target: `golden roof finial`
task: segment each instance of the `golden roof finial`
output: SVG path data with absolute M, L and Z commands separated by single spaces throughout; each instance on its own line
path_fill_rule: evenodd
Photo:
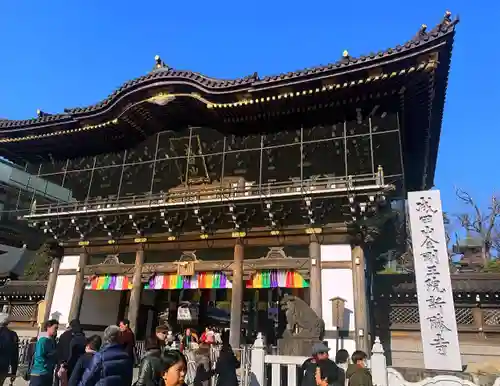
M 155 55 L 155 68 L 161 68 L 163 67 L 163 63 L 160 56 L 159 55 Z
M 451 11 L 447 10 L 445 13 L 445 17 L 450 17 L 451 15 Z
M 427 28 L 427 25 L 426 24 L 422 24 L 421 27 L 421 28 L 424 32 Z
M 36 112 L 37 116 L 37 117 L 41 117 L 43 114 L 43 112 L 39 109 L 38 108 Z
M 349 56 L 348 50 L 344 50 L 342 55 L 344 58 L 348 58 Z

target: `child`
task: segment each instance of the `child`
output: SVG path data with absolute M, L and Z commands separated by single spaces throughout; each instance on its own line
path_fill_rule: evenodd
M 367 356 L 366 352 L 360 351 L 356 351 L 351 355 L 352 363 L 347 367 L 346 377 L 349 383 L 349 386 L 373 386 L 371 373 L 369 371 L 366 364 Z

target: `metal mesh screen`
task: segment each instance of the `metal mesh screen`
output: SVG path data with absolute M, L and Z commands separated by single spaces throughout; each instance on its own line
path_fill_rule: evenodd
M 25 319 L 30 318 L 35 316 L 36 311 L 37 307 L 36 305 L 26 304 L 19 304 L 17 305 L 13 305 L 11 306 L 10 317 L 12 320 L 21 319 Z
M 474 319 L 471 308 L 456 308 L 455 311 L 457 324 L 462 325 L 473 325 L 474 323 Z
M 418 306 L 394 306 L 396 307 L 391 307 L 389 315 L 389 320 L 390 324 L 417 324 L 420 322 L 419 315 Z
M 500 325 L 500 309 L 485 309 L 483 310 L 484 324 L 487 326 L 496 326 Z
M 389 318 L 390 324 L 416 324 L 420 323 L 419 315 L 419 311 L 417 306 L 394 306 L 390 308 Z M 471 308 L 455 308 L 457 324 L 462 325 L 474 325 L 474 320 Z M 500 309 L 496 315 L 496 324 L 500 319 Z

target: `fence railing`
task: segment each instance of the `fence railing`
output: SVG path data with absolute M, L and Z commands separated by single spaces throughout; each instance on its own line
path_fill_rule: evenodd
M 250 386 L 299 386 L 303 375 L 300 367 L 308 357 L 296 356 L 268 355 L 266 349 L 262 335 L 260 333 L 255 342 L 251 351 L 251 367 L 248 376 Z M 422 386 L 445 385 L 468 386 L 477 386 L 474 382 L 451 375 L 442 375 L 426 378 L 417 382 L 409 382 L 405 380 L 401 373 L 394 369 L 387 366 L 384 350 L 379 338 L 377 337 L 373 346 L 369 366 L 372 375 L 373 385 L 380 386 Z M 500 376 L 493 384 L 493 386 L 500 386 Z

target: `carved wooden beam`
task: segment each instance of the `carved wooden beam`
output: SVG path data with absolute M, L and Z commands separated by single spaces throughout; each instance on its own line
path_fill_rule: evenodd
M 217 248 L 233 248 L 236 241 L 234 238 L 225 238 L 209 240 L 177 240 L 173 241 L 163 240 L 153 240 L 148 238 L 146 243 L 143 244 L 146 251 L 151 250 L 163 251 L 164 250 L 197 250 Z M 278 246 L 295 245 L 308 245 L 310 240 L 310 236 L 305 234 L 299 235 L 288 235 L 280 237 L 273 236 L 247 237 L 241 240 L 245 247 L 260 246 L 274 247 Z M 135 252 L 138 244 L 133 241 L 129 244 L 101 245 L 94 245 L 90 244 L 85 248 L 89 254 L 115 254 Z M 330 234 L 323 233 L 319 237 L 321 244 L 349 244 L 352 240 L 351 236 L 346 233 Z M 81 246 L 77 247 L 64 247 L 64 255 L 79 254 L 81 251 Z
M 98 265 L 89 265 L 85 267 L 84 273 L 86 276 L 101 275 L 109 274 L 110 275 L 122 275 L 126 276 L 129 275 L 133 275 L 135 268 L 134 264 L 118 264 L 114 265 L 110 264 L 100 264 Z

